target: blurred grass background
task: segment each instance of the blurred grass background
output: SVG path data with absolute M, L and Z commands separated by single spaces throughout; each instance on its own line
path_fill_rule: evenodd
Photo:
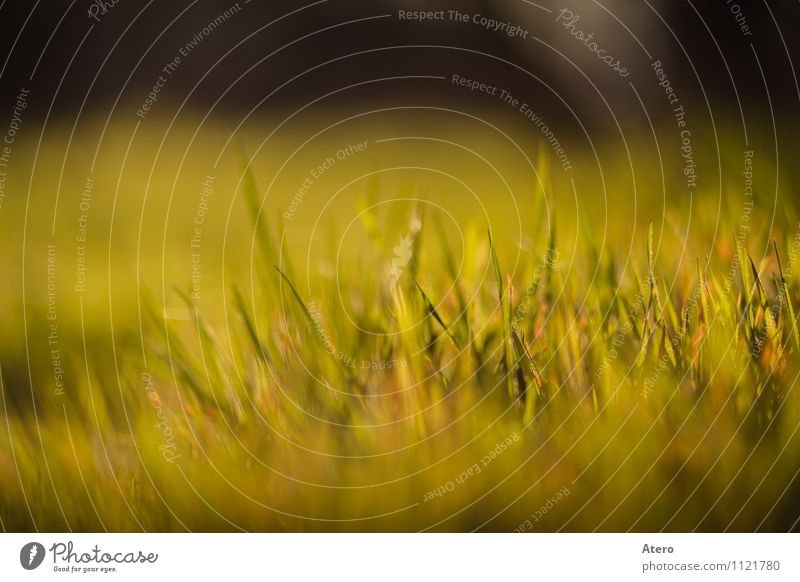
M 795 168 L 780 168 L 756 139 L 754 205 L 744 222 L 743 152 L 734 134 L 693 136 L 703 186 L 690 196 L 678 167 L 661 167 L 655 144 L 674 154 L 679 142 L 669 130 L 625 144 L 609 139 L 582 156 L 568 152 L 579 171 L 563 173 L 544 144 L 523 129 L 504 135 L 473 120 L 455 122 L 436 111 L 398 111 L 376 122 L 367 116 L 329 128 L 322 118 L 267 136 L 259 119 L 240 129 L 183 119 L 162 140 L 164 125 L 82 123 L 70 140 L 68 127 L 54 126 L 17 145 L 1 216 L 4 234 L 0 257 L 4 278 L 0 299 L 3 424 L 0 431 L 0 517 L 5 530 L 137 531 L 226 530 L 514 530 L 538 513 L 547 500 L 565 487 L 570 493 L 536 520 L 534 530 L 786 530 L 798 527 L 798 346 L 790 305 L 797 309 Z M 87 289 L 76 294 L 79 202 L 88 175 L 94 180 L 88 218 Z M 200 244 L 200 299 L 191 300 L 193 223 L 207 176 L 215 177 Z M 365 150 L 338 161 L 314 182 L 290 220 L 284 214 L 309 172 L 342 147 L 367 141 Z M 65 382 L 64 394 L 55 393 L 49 324 L 55 321 Z M 48 320 L 47 244 L 55 244 L 55 320 Z M 394 247 L 411 235 L 413 254 L 391 286 Z M 359 365 L 353 370 L 330 356 L 318 330 Z M 361 369 L 361 362 L 398 362 L 389 370 Z M 494 268 L 487 230 L 492 230 L 498 269 Z M 542 260 L 549 248 L 558 251 L 553 265 Z M 748 232 L 737 246 L 743 222 Z

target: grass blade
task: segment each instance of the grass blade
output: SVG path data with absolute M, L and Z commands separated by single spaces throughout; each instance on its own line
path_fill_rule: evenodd
M 513 397 L 516 393 L 513 380 L 514 362 L 513 348 L 511 342 L 510 308 L 504 290 L 504 285 L 498 260 L 490 229 L 488 232 L 491 258 L 498 288 L 498 297 L 501 310 L 504 352 L 504 369 L 509 396 Z
M 292 282 L 282 270 L 276 265 L 273 266 L 278 272 L 280 276 L 286 283 L 289 287 L 298 304 L 302 310 L 306 317 L 308 322 L 312 329 L 315 327 L 315 322 L 310 312 Z
M 427 295 L 418 282 L 414 279 L 412 280 L 415 287 L 419 292 L 424 302 L 427 314 L 432 316 L 441 326 L 446 334 L 456 347 L 460 347 L 459 343 L 450 330 L 450 326 L 446 324 L 438 313 L 435 307 L 429 299 Z
M 796 350 L 800 351 L 800 334 L 798 331 L 798 326 L 786 279 L 784 275 L 776 241 L 773 238 L 773 245 L 778 265 L 781 289 L 780 291 L 787 309 L 789 322 L 793 336 Z

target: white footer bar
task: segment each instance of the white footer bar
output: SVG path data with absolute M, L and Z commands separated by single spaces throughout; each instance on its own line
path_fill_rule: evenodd
M 4 534 L 0 536 L 0 581 L 77 580 L 142 581 L 167 580 L 198 576 L 197 580 L 228 579 L 348 581 L 389 581 L 420 582 L 428 580 L 617 580 L 730 580 L 767 581 L 800 580 L 800 536 L 791 534 L 298 534 Z

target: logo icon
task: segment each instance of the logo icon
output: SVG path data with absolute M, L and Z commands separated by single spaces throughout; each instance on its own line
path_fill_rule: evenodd
M 44 559 L 46 552 L 44 546 L 37 542 L 30 542 L 23 546 L 20 552 L 20 562 L 23 568 L 27 570 L 33 570 L 40 566 Z

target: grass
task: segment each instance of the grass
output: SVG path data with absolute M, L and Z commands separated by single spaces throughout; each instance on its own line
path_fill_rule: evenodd
M 743 240 L 733 237 L 737 216 L 725 216 L 723 237 L 702 215 L 682 246 L 670 241 L 668 229 L 681 230 L 670 218 L 637 231 L 629 255 L 600 247 L 592 237 L 570 238 L 570 228 L 537 218 L 521 250 L 500 229 L 466 225 L 459 254 L 439 219 L 410 202 L 392 216 L 393 228 L 367 204 L 361 205 L 362 255 L 342 262 L 333 274 L 323 267 L 339 258 L 333 249 L 303 271 L 282 236 L 286 225 L 263 212 L 256 173 L 248 166 L 242 184 L 257 246 L 251 277 L 237 277 L 224 288 L 224 317 L 212 318 L 181 289 L 141 294 L 141 327 L 124 318 L 111 337 L 81 335 L 64 327 L 71 396 L 67 402 L 29 391 L 23 357 L 6 354 L 2 361 L 4 421 L 0 435 L 0 515 L 4 529 L 147 531 L 220 530 L 336 531 L 351 530 L 513 530 L 530 518 L 538 531 L 650 530 L 797 530 L 800 457 L 800 401 L 795 387 L 800 373 L 796 225 L 788 218 Z M 185 318 L 165 318 L 165 309 L 178 296 L 186 304 Z M 32 363 L 36 382 L 46 382 L 49 362 Z M 558 494 L 560 503 L 542 515 L 543 503 Z M 754 260 L 751 249 L 767 247 L 772 251 Z M 407 246 L 398 246 L 397 232 L 408 236 Z

